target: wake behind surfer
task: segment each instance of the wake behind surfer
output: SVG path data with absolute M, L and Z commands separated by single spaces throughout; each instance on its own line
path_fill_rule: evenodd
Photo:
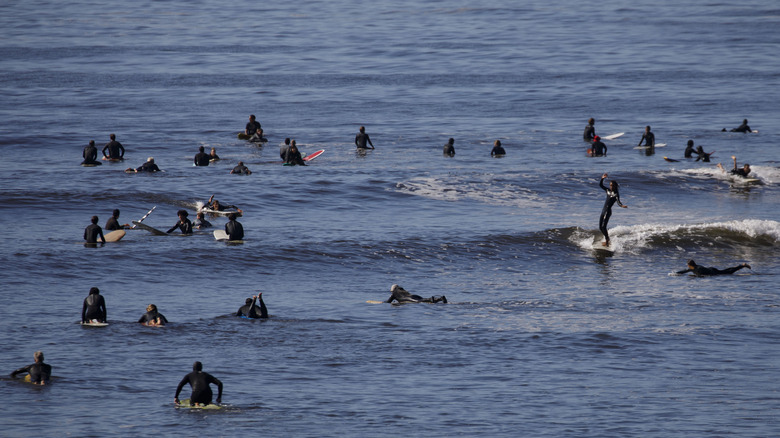
M 218 394 L 216 400 L 217 403 L 221 403 L 221 399 L 223 390 L 223 383 L 210 374 L 202 371 L 202 362 L 196 361 L 193 365 L 193 371 L 185 376 L 180 382 L 177 387 L 174 399 L 175 404 L 180 404 L 179 395 L 185 384 L 190 384 L 192 391 L 190 398 L 190 406 L 203 405 L 207 405 L 212 403 L 213 393 L 209 385 L 214 383 L 218 388 Z
M 15 378 L 19 374 L 28 373 L 30 383 L 38 385 L 45 385 L 50 383 L 51 375 L 51 366 L 45 363 L 44 362 L 44 355 L 42 351 L 36 351 L 34 354 L 34 363 L 18 369 L 9 374 L 11 378 Z
M 87 244 L 94 244 L 98 243 L 98 236 L 103 244 L 105 242 L 105 238 L 103 234 L 102 228 L 97 224 L 99 219 L 98 216 L 91 216 L 91 224 L 86 227 L 84 231 L 84 239 Z
M 130 224 L 119 224 L 118 219 L 120 215 L 120 209 L 114 209 L 111 216 L 106 223 L 104 229 L 108 231 L 112 231 L 122 229 L 130 228 Z
M 94 321 L 105 323 L 107 320 L 107 312 L 104 298 L 97 287 L 92 287 L 89 292 L 89 295 L 84 299 L 82 308 L 81 319 L 82 324 Z
M 418 295 L 412 294 L 396 284 L 393 284 L 390 289 L 391 295 L 385 303 L 391 303 L 396 300 L 399 304 L 414 303 L 436 303 L 441 302 L 446 304 L 448 302 L 445 296 L 433 296 L 429 298 L 424 298 Z
M 607 196 L 601 213 L 599 219 L 599 229 L 604 236 L 605 240 L 602 244 L 604 246 L 609 246 L 610 240 L 607 228 L 609 220 L 612 214 L 612 206 L 617 202 L 620 207 L 627 208 L 627 205 L 622 204 L 620 200 L 618 183 L 614 180 L 611 181 L 609 188 L 605 187 L 603 181 L 608 177 L 608 173 L 604 173 L 599 182 L 599 186 L 605 191 Z
M 588 121 L 588 125 L 585 128 L 583 134 L 583 140 L 586 142 L 593 142 L 595 135 L 596 137 L 594 124 L 595 122 L 594 118 L 590 118 Z
M 642 142 L 645 142 L 644 147 L 654 147 L 655 145 L 655 139 L 654 135 L 651 131 L 651 127 L 649 126 L 650 125 L 646 126 L 645 131 L 642 136 L 637 146 L 642 146 Z
M 243 240 L 244 236 L 244 232 L 242 224 L 236 220 L 237 216 L 235 213 L 230 213 L 228 216 L 228 221 L 225 225 L 225 231 L 228 235 L 230 240 L 234 241 Z
M 455 154 L 454 142 L 455 142 L 454 138 L 449 138 L 448 142 L 443 146 L 443 155 L 446 156 L 453 157 Z
M 753 269 L 747 263 L 743 263 L 737 266 L 724 269 L 723 270 L 712 267 L 705 267 L 697 265 L 693 259 L 692 259 L 687 262 L 687 269 L 675 272 L 679 275 L 692 272 L 694 276 L 704 276 L 727 275 L 732 274 L 744 268 Z
M 195 166 L 208 166 L 210 162 L 211 156 L 205 152 L 205 147 L 200 145 L 199 151 L 194 157 L 193 161 L 194 161 Z
M 94 140 L 90 140 L 89 144 L 84 148 L 82 155 L 84 159 L 81 164 L 84 165 L 102 165 L 102 162 L 97 161 L 98 153 Z
M 110 142 L 107 143 L 102 150 L 103 159 L 118 160 L 122 160 L 125 152 L 125 150 L 123 146 L 120 142 L 116 141 L 116 137 L 114 133 L 110 133 Z M 105 153 L 108 149 L 108 154 Z
M 158 311 L 156 304 L 149 304 L 146 309 L 146 312 L 137 322 L 148 326 L 163 326 L 169 322 L 166 317 Z
M 369 147 L 366 145 L 370 145 L 370 149 L 375 149 L 373 144 L 369 136 L 365 131 L 365 127 L 360 125 L 359 131 L 355 138 L 355 144 L 358 149 L 366 149 Z
M 177 211 L 178 218 L 179 220 L 165 233 L 171 233 L 178 228 L 181 230 L 182 234 L 193 234 L 193 227 L 192 223 L 188 218 L 188 212 L 182 209 Z
M 253 319 L 268 318 L 268 312 L 262 297 L 262 293 L 259 293 L 245 300 L 245 305 L 240 307 L 234 316 Z M 257 303 L 259 299 L 259 314 Z

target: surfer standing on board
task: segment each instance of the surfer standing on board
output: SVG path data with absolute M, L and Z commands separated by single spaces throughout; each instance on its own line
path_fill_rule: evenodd
M 679 275 L 684 274 L 688 272 L 692 272 L 694 276 L 704 276 L 725 275 L 732 274 L 744 268 L 752 269 L 746 262 L 738 266 L 727 268 L 722 270 L 712 267 L 705 267 L 697 265 L 693 259 L 692 259 L 687 262 L 687 269 L 676 272 Z
M 235 315 L 239 317 L 244 317 L 253 319 L 264 318 L 268 318 L 268 312 L 266 307 L 262 298 L 262 293 L 258 293 L 258 295 L 256 295 L 251 298 L 247 298 L 245 301 L 245 305 L 239 308 Z M 257 307 L 256 302 L 259 300 L 260 306 L 260 314 L 257 313 Z
M 367 144 L 370 145 L 370 149 L 375 149 L 368 135 L 365 131 L 365 127 L 361 126 L 358 133 L 355 138 L 355 144 L 358 149 L 367 149 Z
M 601 188 L 605 191 L 607 196 L 599 220 L 599 228 L 604 236 L 605 240 L 602 244 L 604 246 L 609 246 L 610 240 L 607 228 L 609 220 L 612 214 L 612 207 L 616 201 L 620 207 L 627 208 L 627 205 L 622 204 L 619 197 L 619 187 L 617 181 L 611 180 L 609 188 L 605 187 L 603 181 L 608 177 L 608 173 L 604 173 L 601 178 L 599 184 Z
M 414 295 L 410 293 L 403 288 L 396 284 L 393 284 L 390 289 L 391 291 L 391 296 L 385 303 L 392 303 L 394 300 L 401 304 L 412 303 L 434 303 L 441 302 L 446 304 L 448 302 L 445 296 L 433 296 L 429 298 L 424 298 L 418 295 Z
M 81 319 L 82 324 L 95 320 L 98 322 L 105 323 L 107 318 L 107 314 L 104 297 L 100 293 L 99 289 L 96 287 L 92 287 L 89 292 L 89 296 L 84 299 L 83 303 Z
M 734 165 L 732 170 L 729 173 L 733 175 L 740 176 L 746 179 L 751 171 L 750 165 L 746 163 L 742 168 L 737 168 L 737 161 L 736 156 L 732 156 L 733 161 Z M 725 170 L 721 163 L 718 163 L 717 167 L 721 169 L 721 170 L 725 172 Z
M 593 142 L 595 135 L 596 137 L 594 124 L 595 122 L 594 118 L 590 118 L 588 121 L 588 125 L 585 128 L 583 134 L 583 140 L 586 142 Z
M 51 366 L 44 363 L 44 355 L 42 351 L 36 351 L 34 354 L 34 363 L 18 369 L 12 372 L 10 376 L 11 378 L 15 378 L 17 374 L 28 373 L 30 378 L 30 383 L 40 385 L 44 385 L 50 383 L 51 373 Z
M 215 383 L 218 387 L 218 394 L 216 400 L 217 403 L 221 403 L 221 399 L 223 388 L 222 382 L 208 373 L 202 372 L 202 362 L 196 361 L 193 365 L 193 371 L 185 376 L 180 382 L 177 387 L 174 399 L 175 404 L 180 404 L 178 397 L 185 384 L 189 383 L 192 389 L 190 400 L 190 406 L 201 405 L 207 405 L 212 403 L 213 393 L 209 385 Z
M 97 239 L 99 236 L 103 244 L 105 242 L 105 238 L 103 234 L 102 228 L 97 224 L 99 219 L 98 216 L 92 216 L 91 220 L 91 224 L 86 227 L 84 233 L 84 239 L 87 244 L 97 244 Z
M 123 145 L 117 141 L 114 133 L 110 133 L 110 139 L 111 141 L 106 144 L 102 150 L 102 152 L 104 159 L 122 159 L 125 152 Z M 108 155 L 106 154 L 106 150 L 108 150 Z

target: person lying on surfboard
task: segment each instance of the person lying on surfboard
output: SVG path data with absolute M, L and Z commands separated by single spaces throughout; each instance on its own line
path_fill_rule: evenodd
M 84 299 L 83 304 L 81 318 L 81 323 L 86 323 L 95 320 L 98 322 L 105 323 L 107 319 L 107 312 L 104 298 L 97 287 L 92 287 L 89 292 L 89 296 Z
M 243 161 L 239 161 L 237 165 L 231 170 L 230 174 L 250 175 L 253 173 L 244 165 Z
M 148 326 L 163 326 L 168 323 L 167 319 L 163 314 L 159 313 L 156 304 L 149 304 L 146 309 L 146 312 L 137 322 Z
M 44 385 L 49 383 L 51 378 L 51 366 L 44 363 L 44 355 L 42 351 L 36 351 L 34 354 L 34 363 L 18 369 L 9 374 L 11 378 L 15 378 L 19 374 L 28 373 L 30 383 L 38 385 Z
M 251 298 L 247 298 L 245 301 L 245 305 L 239 308 L 235 315 L 235 316 L 239 317 L 252 318 L 250 319 L 268 318 L 268 312 L 265 304 L 262 298 L 262 293 L 258 293 L 258 295 L 255 295 Z M 258 314 L 258 309 L 256 303 L 259 298 L 260 307 L 259 308 L 260 313 Z
M 751 171 L 750 165 L 746 163 L 742 168 L 737 168 L 737 161 L 736 156 L 730 157 L 733 159 L 734 165 L 733 169 L 729 173 L 733 175 L 740 176 L 746 179 Z M 721 163 L 716 166 L 724 172 L 726 172 L 724 168 Z
M 433 296 L 429 298 L 424 298 L 418 295 L 414 295 L 410 293 L 403 288 L 396 284 L 393 284 L 390 289 L 391 291 L 391 296 L 385 303 L 391 303 L 396 300 L 399 304 L 411 303 L 435 303 L 439 302 L 446 303 L 448 302 L 445 296 Z
M 679 275 L 684 274 L 688 272 L 692 272 L 694 276 L 706 276 L 725 275 L 732 274 L 743 268 L 752 269 L 747 263 L 743 263 L 737 266 L 728 268 L 722 270 L 712 267 L 705 267 L 697 265 L 693 259 L 692 259 L 687 262 L 687 269 L 676 272 Z
M 241 211 L 235 205 L 225 204 L 221 204 L 218 200 L 214 199 L 214 195 L 212 195 L 206 203 L 204 208 L 216 211 L 234 210 Z
M 739 127 L 731 129 L 730 132 L 738 132 L 747 133 L 752 132 L 751 128 L 748 125 L 748 120 L 744 119 L 742 123 Z M 722 131 L 726 131 L 725 127 Z
M 144 172 L 158 172 L 162 170 L 156 165 L 153 157 L 148 157 L 146 162 L 137 168 L 133 169 L 131 168 L 127 171 L 133 171 L 137 173 Z
M 179 395 L 184 385 L 188 383 L 192 389 L 192 393 L 190 399 L 190 406 L 201 405 L 207 405 L 212 403 L 213 393 L 209 385 L 216 384 L 218 388 L 218 394 L 216 400 L 217 403 L 221 403 L 221 399 L 223 390 L 223 383 L 208 373 L 202 372 L 202 362 L 196 361 L 193 365 L 193 371 L 185 376 L 180 382 L 177 387 L 174 399 L 175 404 L 179 404 Z

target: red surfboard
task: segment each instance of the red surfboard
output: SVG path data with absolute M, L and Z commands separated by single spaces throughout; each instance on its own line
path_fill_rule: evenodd
M 324 151 L 324 148 L 323 150 L 319 150 L 307 155 L 303 158 L 303 161 L 308 161 L 312 160 L 317 157 L 321 155 Z

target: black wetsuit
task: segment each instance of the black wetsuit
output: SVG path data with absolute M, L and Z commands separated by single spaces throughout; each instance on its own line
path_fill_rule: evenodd
M 607 151 L 607 147 L 605 143 L 604 143 L 599 140 L 600 141 L 594 141 L 592 144 L 592 155 L 595 156 L 601 156 L 606 155 Z
M 684 152 L 684 158 L 692 158 L 692 155 L 695 151 L 693 145 L 689 145 L 691 146 L 686 146 L 686 148 Z
M 652 147 L 655 145 L 655 141 L 654 134 L 651 132 L 647 132 L 642 135 L 642 137 L 638 145 L 639 146 L 641 145 L 643 141 L 646 142 L 644 146 L 648 147 Z
M 183 221 L 181 220 L 177 222 L 174 226 L 167 230 L 167 233 L 171 233 L 178 228 L 182 231 L 182 234 L 193 234 L 193 225 L 191 221 L 186 217 Z
M 394 300 L 401 304 L 410 303 L 435 303 L 440 302 L 447 303 L 447 300 L 445 296 L 438 297 L 434 296 L 428 298 L 424 298 L 418 295 L 412 294 L 407 291 L 401 287 L 397 287 L 392 293 L 390 297 L 386 302 L 391 304 Z
M 82 322 L 87 322 L 95 319 L 99 322 L 106 322 L 107 316 L 105 301 L 102 295 L 98 294 L 91 294 L 84 299 L 82 311 Z
M 239 308 L 235 315 L 239 317 L 243 316 L 243 317 L 255 319 L 262 318 L 268 318 L 268 312 L 266 307 L 263 301 L 262 296 L 259 297 L 260 309 L 260 314 L 257 313 L 257 308 L 256 303 L 257 299 L 253 299 L 251 305 L 245 305 Z
M 197 228 L 198 229 L 212 227 L 211 223 L 204 219 L 196 219 L 193 223 L 193 228 Z
M 742 177 L 747 178 L 749 173 L 744 170 L 744 168 L 738 168 L 730 171 L 731 174 Z
M 603 184 L 603 177 L 600 181 L 600 187 L 606 192 L 607 196 L 599 220 L 599 228 L 604 236 L 606 241 L 610 240 L 608 235 L 607 226 L 612 213 L 612 207 L 616 201 L 622 207 L 618 192 L 613 192 Z
M 209 385 L 215 383 L 218 387 L 218 395 L 217 399 L 221 400 L 223 386 L 221 381 L 208 373 L 201 371 L 193 371 L 185 376 L 180 382 L 177 387 L 175 397 L 177 399 L 184 385 L 189 383 L 192 389 L 192 393 L 190 399 L 190 405 L 199 404 L 212 404 L 213 393 Z
M 194 164 L 197 166 L 208 166 L 210 162 L 211 156 L 208 154 L 204 152 L 200 152 L 194 156 Z
M 704 162 L 710 162 L 710 155 L 713 153 L 706 153 L 702 151 L 701 152 L 697 151 L 696 152 L 698 155 L 695 161 L 699 161 L 700 160 Z
M 251 121 L 246 124 L 246 126 L 245 130 L 247 135 L 253 136 L 260 128 L 261 130 L 261 124 L 255 120 L 256 121 Z
M 491 151 L 491 156 L 499 156 L 504 155 L 506 154 L 505 149 L 501 146 L 494 146 Z
M 49 383 L 51 376 L 51 366 L 42 362 L 37 364 L 37 362 L 30 365 L 17 369 L 10 374 L 13 379 L 17 374 L 28 373 L 30 377 L 30 382 L 36 384 Z
M 283 143 L 280 147 L 280 158 L 285 161 L 287 152 L 290 148 L 290 144 Z
M 443 146 L 443 154 L 451 157 L 455 155 L 455 151 L 454 146 L 452 143 L 448 143 Z
M 146 324 L 150 322 L 154 322 L 160 325 L 164 325 L 168 323 L 167 318 L 162 314 L 155 310 L 153 311 L 149 311 L 144 314 L 138 321 L 138 323 L 142 323 Z
M 122 144 L 115 140 L 112 140 L 103 147 L 102 152 L 103 155 L 113 159 L 122 158 L 125 152 L 125 150 Z M 106 150 L 108 150 L 108 155 L 106 155 Z
M 152 162 L 148 162 L 148 161 L 141 165 L 140 167 L 136 168 L 136 172 L 155 172 L 160 171 L 159 167 L 154 163 Z
M 732 129 L 731 128 L 731 132 L 740 132 L 745 133 L 752 132 L 752 131 L 749 126 L 745 123 L 744 123 L 739 126 L 739 127 Z
M 84 234 L 84 238 L 87 243 L 98 243 L 98 235 L 102 241 L 100 242 L 105 242 L 105 240 L 102 229 L 99 225 L 95 224 L 91 224 L 85 228 Z
M 291 148 L 286 151 L 284 159 L 285 160 L 285 164 L 290 165 L 301 165 L 305 166 L 306 165 L 299 150 L 293 151 Z
M 83 152 L 83 156 L 84 160 L 81 164 L 93 164 L 99 165 L 103 164 L 97 161 L 98 153 L 97 148 L 93 145 L 89 145 L 84 148 Z
M 118 221 L 116 217 L 112 216 L 113 217 L 109 218 L 105 225 L 104 229 L 108 231 L 123 229 L 124 227 L 118 223 Z
M 370 139 L 368 134 L 363 132 L 360 132 L 356 135 L 355 140 L 355 145 L 356 145 L 358 149 L 363 149 L 367 148 L 367 144 L 369 144 L 373 149 L 374 147 Z
M 587 142 L 592 142 L 595 136 L 595 129 L 594 125 L 588 124 L 584 130 L 583 135 L 583 140 Z
M 228 235 L 230 240 L 242 240 L 244 236 L 244 232 L 242 224 L 235 220 L 229 220 L 225 225 L 225 231 Z
M 252 172 L 244 165 L 237 165 L 231 170 L 231 174 L 249 174 Z
M 709 267 L 697 266 L 693 269 L 688 269 L 676 272 L 678 274 L 684 274 L 688 272 L 692 272 L 696 276 L 706 276 L 725 275 L 732 274 L 747 266 L 743 265 L 739 265 L 741 266 L 732 267 L 721 270 L 713 267 Z

